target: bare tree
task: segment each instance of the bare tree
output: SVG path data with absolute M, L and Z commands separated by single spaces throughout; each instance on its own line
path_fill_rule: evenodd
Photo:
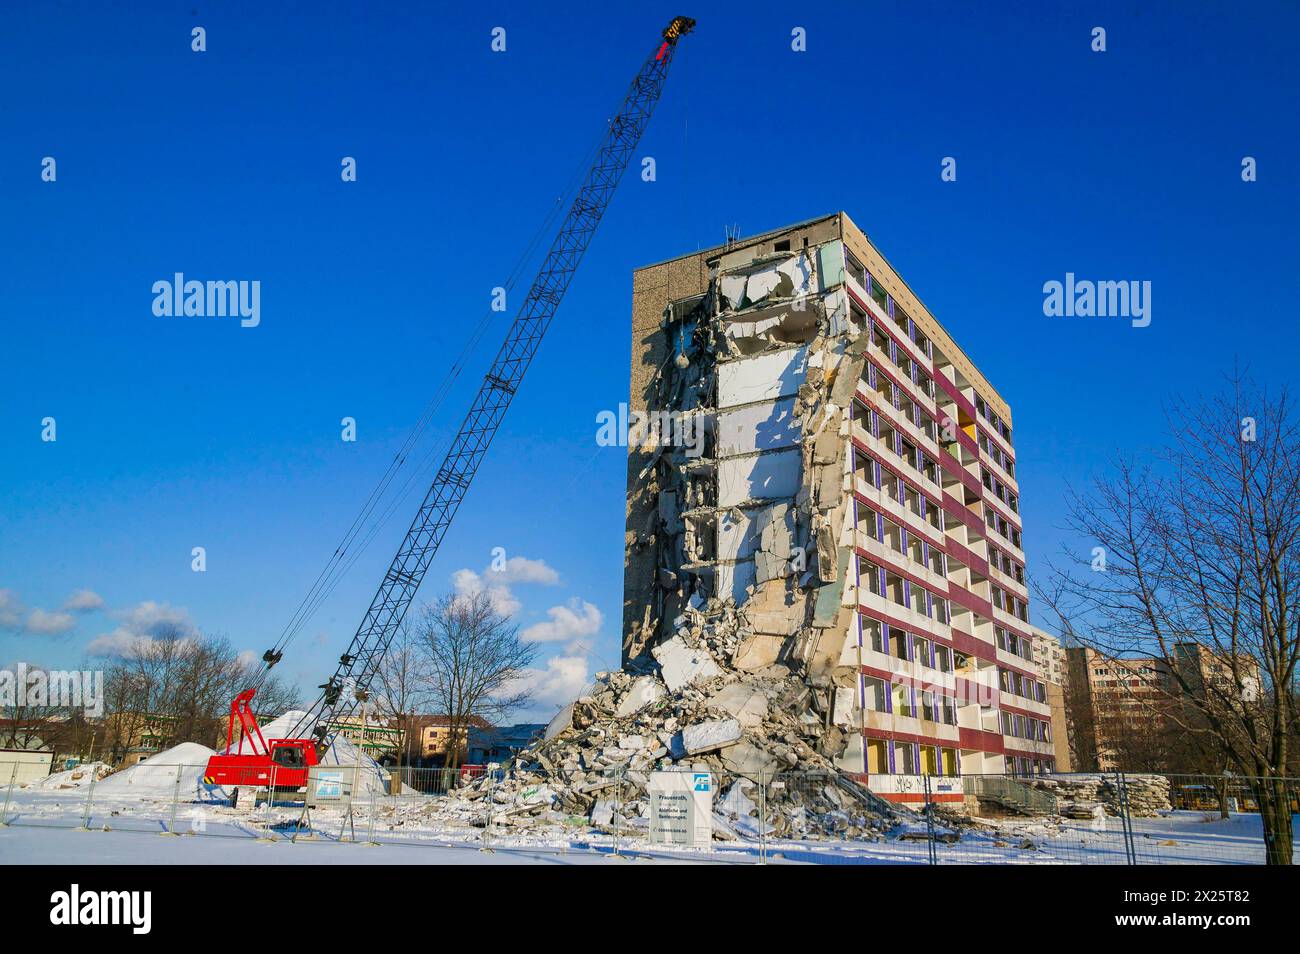
M 1227 393 L 1202 403 L 1178 402 L 1170 410 L 1171 435 L 1167 446 L 1151 466 L 1118 461 L 1112 474 L 1071 499 L 1069 524 L 1094 549 L 1087 558 L 1053 569 L 1048 582 L 1036 589 L 1060 618 L 1063 632 L 1108 655 L 1146 656 L 1157 662 L 1170 690 L 1163 711 L 1182 732 L 1199 741 L 1207 754 L 1223 756 L 1239 773 L 1252 777 L 1262 817 L 1267 860 L 1271 865 L 1292 863 L 1292 827 L 1288 775 L 1297 723 L 1296 667 L 1300 646 L 1300 456 L 1296 453 L 1298 428 L 1287 392 L 1271 397 L 1237 375 Z
M 130 747 L 138 744 L 146 732 L 159 747 L 169 747 L 185 740 L 210 745 L 224 736 L 225 720 L 233 697 L 256 682 L 260 671 L 256 661 L 238 653 L 225 637 L 207 635 L 197 636 L 170 628 L 126 647 L 113 659 L 105 674 L 106 749 L 112 762 L 119 761 Z M 298 692 L 273 677 L 264 680 L 258 691 L 257 702 L 262 711 L 281 711 L 298 705 Z
M 418 741 L 415 715 L 427 704 L 431 694 L 428 655 L 409 621 L 404 619 L 377 670 L 374 688 L 377 712 L 389 720 L 401 731 L 403 742 L 398 748 L 397 767 L 401 769 L 404 759 L 409 764 Z
M 496 725 L 510 712 L 528 703 L 530 691 L 520 688 L 522 679 L 536 657 L 536 647 L 521 641 L 509 617 L 497 612 L 488 593 L 480 592 L 469 594 L 453 594 L 442 597 L 435 605 L 425 608 L 415 630 L 425 658 L 430 682 L 430 701 L 448 717 L 449 740 L 448 767 L 459 766 L 470 726 L 479 719 Z

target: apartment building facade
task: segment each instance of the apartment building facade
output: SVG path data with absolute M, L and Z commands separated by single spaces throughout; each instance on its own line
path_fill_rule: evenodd
M 863 774 L 872 789 L 902 801 L 920 798 L 920 776 L 1050 772 L 1055 766 L 1050 707 L 1033 655 L 1011 409 L 847 214 L 840 213 L 637 270 L 634 278 L 632 412 L 654 416 L 669 412 L 701 425 L 709 440 L 695 458 L 659 439 L 629 449 L 623 657 L 631 660 L 670 631 L 672 618 L 690 601 L 731 600 L 741 613 L 745 630 L 733 662 L 740 669 L 789 664 L 834 693 L 834 723 L 846 740 L 836 759 L 843 769 Z M 953 784 L 940 797 L 961 799 L 961 785 Z
M 1071 738 L 1074 728 L 1071 718 L 1068 684 L 1068 669 L 1065 649 L 1058 638 L 1044 630 L 1036 627 L 1031 629 L 1034 660 L 1039 677 L 1046 687 L 1047 702 L 1050 710 L 1051 732 L 1056 772 L 1069 772 L 1074 770 L 1074 759 L 1071 753 Z
M 1214 705 L 1213 699 L 1258 691 L 1261 684 L 1258 663 L 1242 655 L 1234 661 L 1217 655 L 1207 647 L 1193 642 L 1175 643 L 1169 657 L 1135 654 L 1104 654 L 1092 648 L 1079 647 L 1066 649 L 1070 701 L 1080 771 L 1202 771 L 1208 767 L 1200 762 L 1205 746 L 1185 730 L 1187 726 L 1201 723 L 1200 709 Z

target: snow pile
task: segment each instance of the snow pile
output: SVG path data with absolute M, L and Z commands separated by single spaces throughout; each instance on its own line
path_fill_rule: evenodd
M 150 798 L 170 798 L 177 790 L 178 772 L 180 781 L 179 795 L 183 800 L 226 798 L 224 791 L 203 782 L 209 757 L 213 754 L 213 750 L 199 743 L 185 742 L 158 753 L 135 765 L 107 777 L 97 787 L 97 791 L 107 794 L 129 795 Z
M 75 788 L 88 785 L 93 773 L 98 779 L 102 779 L 111 772 L 110 767 L 100 761 L 79 765 L 70 770 L 54 773 L 42 779 L 28 784 L 24 788 L 43 789 L 60 789 Z

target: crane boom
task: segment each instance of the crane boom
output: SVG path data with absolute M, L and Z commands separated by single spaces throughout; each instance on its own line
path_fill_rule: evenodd
M 595 232 L 662 93 L 677 41 L 694 27 L 695 20 L 677 16 L 663 32 L 661 42 L 638 71 L 597 152 L 596 157 L 561 226 L 455 438 L 347 650 L 319 698 L 291 733 L 299 737 L 308 729 L 323 741 L 328 724 L 350 715 L 369 686 L 428 569 L 470 485 Z

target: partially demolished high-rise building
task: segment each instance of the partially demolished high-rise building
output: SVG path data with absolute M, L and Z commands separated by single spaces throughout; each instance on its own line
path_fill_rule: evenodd
M 634 284 L 623 648 L 624 662 L 635 668 L 655 645 L 693 626 L 711 636 L 741 672 L 782 666 L 803 677 L 828 703 L 820 706 L 839 766 L 866 775 L 871 789 L 906 801 L 919 776 L 1052 771 L 1050 708 L 1033 662 L 1010 409 L 847 214 L 839 213 L 639 269 Z

